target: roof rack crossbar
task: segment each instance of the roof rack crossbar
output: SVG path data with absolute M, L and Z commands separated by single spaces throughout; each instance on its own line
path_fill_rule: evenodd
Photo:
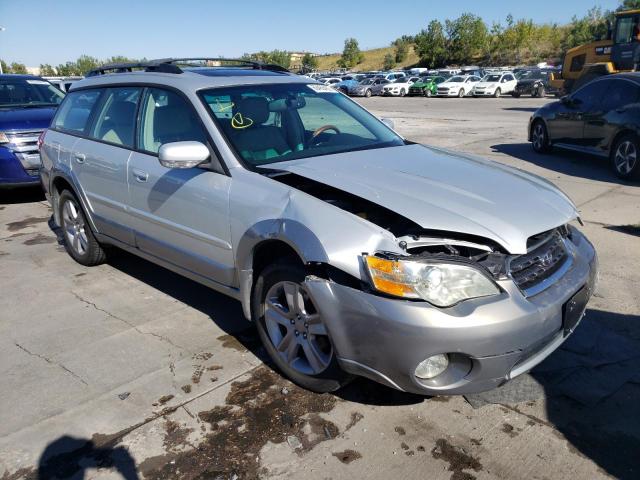
M 88 77 L 102 75 L 109 73 L 122 73 L 131 72 L 135 69 L 142 69 L 148 72 L 157 72 L 179 74 L 184 72 L 178 65 L 183 64 L 189 65 L 190 62 L 227 62 L 239 64 L 258 70 L 266 70 L 280 72 L 288 72 L 288 69 L 278 65 L 259 62 L 241 59 L 205 57 L 186 57 L 184 58 L 171 58 L 151 60 L 143 62 L 120 63 L 106 64 L 91 70 L 85 75 Z

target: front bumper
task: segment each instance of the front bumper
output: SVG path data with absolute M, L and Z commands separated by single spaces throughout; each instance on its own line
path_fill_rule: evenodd
M 499 281 L 504 293 L 496 297 L 466 301 L 448 309 L 439 309 L 427 303 L 386 298 L 314 277 L 307 277 L 306 286 L 326 323 L 341 366 L 345 371 L 366 377 L 400 390 L 427 395 L 462 394 L 489 390 L 533 368 L 563 343 L 567 337 L 563 328 L 563 306 L 586 285 L 589 296 L 594 288 L 598 269 L 596 252 L 583 235 L 577 232 L 572 250 L 573 262 L 570 269 L 553 285 L 533 297 L 526 298 L 511 280 Z M 421 380 L 414 376 L 415 367 L 424 359 L 443 352 L 449 354 L 449 368 L 431 380 Z
M 495 89 L 493 90 L 487 89 L 479 90 L 475 90 L 475 88 L 472 92 L 473 96 L 493 96 L 495 93 Z
M 34 186 L 40 184 L 39 169 L 39 164 L 27 165 L 28 168 L 25 168 L 14 152 L 4 147 L 0 147 L 0 187 L 27 186 Z

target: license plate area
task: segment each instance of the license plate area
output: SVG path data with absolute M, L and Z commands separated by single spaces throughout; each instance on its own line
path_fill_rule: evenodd
M 563 306 L 563 328 L 564 336 L 569 335 L 574 329 L 581 319 L 585 312 L 588 301 L 590 297 L 590 287 L 586 285 L 581 289 L 568 301 Z

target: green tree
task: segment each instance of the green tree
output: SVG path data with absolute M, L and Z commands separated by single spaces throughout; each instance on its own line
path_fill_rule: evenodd
M 18 74 L 28 74 L 27 69 L 25 65 L 21 63 L 17 62 L 12 62 L 9 68 L 10 68 L 11 73 Z
M 338 62 L 341 67 L 347 68 L 351 68 L 362 62 L 364 58 L 364 56 L 360 50 L 359 45 L 357 40 L 353 38 L 347 38 L 344 43 L 344 47 L 342 55 Z
M 278 65 L 288 69 L 290 67 L 291 59 L 291 53 L 287 51 L 275 50 L 268 53 L 268 63 Z
M 407 40 L 399 39 L 394 42 L 395 46 L 395 62 L 400 63 L 406 60 L 408 55 L 409 43 Z
M 444 65 L 447 59 L 447 41 L 442 23 L 437 20 L 432 20 L 429 24 L 426 30 L 421 31 L 415 38 L 417 51 L 422 63 L 429 68 L 436 68 Z
M 84 75 L 90 71 L 98 67 L 102 63 L 97 58 L 86 55 L 81 55 L 75 63 L 78 73 L 77 74 Z
M 640 9 L 640 0 L 620 0 L 620 6 L 616 9 L 619 11 L 631 10 Z
M 1 68 L 3 73 L 10 73 L 9 71 L 9 67 L 5 61 L 4 60 L 0 60 L 0 62 Z
M 308 71 L 310 70 L 314 70 L 318 68 L 318 59 L 310 53 L 306 53 L 302 58 L 301 63 L 304 70 Z
M 69 76 L 80 75 L 81 73 L 76 63 L 68 61 L 64 64 L 60 64 L 55 67 L 56 71 L 59 76 Z
M 45 76 L 55 76 L 56 72 L 54 68 L 49 64 L 40 64 L 39 71 L 40 69 L 40 75 Z
M 488 29 L 482 19 L 474 14 L 466 13 L 454 20 L 446 20 L 445 25 L 445 29 L 448 39 L 449 60 L 460 64 L 471 63 L 475 61 L 485 53 L 488 40 Z
M 394 55 L 390 53 L 388 53 L 384 56 L 383 65 L 383 70 L 390 70 L 394 68 L 396 64 Z

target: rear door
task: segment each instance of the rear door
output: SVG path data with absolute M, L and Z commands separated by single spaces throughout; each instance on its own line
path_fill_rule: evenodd
M 115 87 L 105 89 L 97 106 L 87 133 L 87 138 L 82 138 L 75 144 L 71 157 L 71 167 L 79 181 L 85 194 L 92 217 L 99 232 L 129 244 L 133 244 L 133 235 L 127 210 L 128 201 L 127 182 L 127 164 L 133 148 L 137 109 L 142 90 L 140 87 Z
M 515 78 L 512 74 L 507 74 L 503 76 L 503 77 L 501 85 L 501 92 L 504 93 L 510 93 L 514 91 L 517 84 L 517 80 Z
M 139 131 L 137 141 L 138 150 L 133 153 L 129 162 L 128 175 L 130 210 L 137 245 L 140 250 L 201 276 L 225 285 L 231 285 L 235 282 L 233 254 L 231 244 L 228 200 L 231 177 L 204 167 L 184 169 L 170 169 L 159 164 L 158 153 L 160 146 L 166 143 L 181 141 L 198 141 L 208 145 L 213 153 L 210 142 L 200 118 L 187 98 L 172 90 L 157 88 L 147 88 L 141 104 Z
M 615 136 L 625 125 L 628 120 L 628 110 L 631 105 L 635 105 L 640 99 L 640 87 L 634 82 L 623 79 L 611 79 L 606 81 L 608 88 L 603 96 L 600 108 L 593 112 L 585 115 L 584 140 L 584 145 L 594 149 L 599 153 L 606 154 L 611 143 Z

